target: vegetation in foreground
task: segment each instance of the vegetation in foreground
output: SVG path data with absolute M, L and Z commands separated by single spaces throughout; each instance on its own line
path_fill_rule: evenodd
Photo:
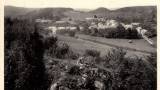
M 47 78 L 45 72 L 45 66 L 43 62 L 44 46 L 44 45 L 42 41 L 42 37 L 38 34 L 38 28 L 31 22 L 26 21 L 28 20 L 20 20 L 16 19 L 12 20 L 8 18 L 5 18 L 5 31 L 4 29 L 5 37 L 5 58 L 4 63 L 5 61 L 5 68 L 4 66 L 5 72 L 4 71 L 5 85 L 5 90 L 44 90 L 48 87 L 47 84 Z
M 87 50 L 82 59 L 81 64 L 66 64 L 59 62 L 58 63 L 58 64 L 53 61 L 48 64 L 48 67 L 50 64 L 54 65 L 56 64 L 56 67 L 61 67 L 60 71 L 58 71 L 52 65 L 51 67 L 53 68 L 47 69 L 53 74 L 49 74 L 53 77 L 55 76 L 59 76 L 59 78 L 55 81 L 53 81 L 51 86 L 51 90 L 59 90 L 63 89 L 68 90 L 114 90 L 143 90 L 141 89 L 148 90 L 156 90 L 156 72 L 155 67 L 148 62 L 138 57 L 125 57 L 126 52 L 124 50 L 120 49 L 111 49 L 104 57 L 100 57 L 98 53 L 97 54 L 98 51 L 92 50 Z M 60 73 L 55 75 L 53 72 L 57 72 L 56 71 Z

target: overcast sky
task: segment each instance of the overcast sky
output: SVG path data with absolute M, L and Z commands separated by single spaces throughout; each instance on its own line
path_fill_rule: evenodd
M 110 9 L 115 8 L 117 8 L 129 6 L 143 6 L 152 5 L 156 5 L 157 0 L 5 0 L 5 5 L 10 5 L 20 7 L 28 7 L 35 8 L 52 7 L 64 7 L 77 8 L 94 9 L 100 7 L 105 7 Z

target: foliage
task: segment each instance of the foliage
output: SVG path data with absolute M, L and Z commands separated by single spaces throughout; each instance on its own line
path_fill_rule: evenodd
M 126 56 L 126 50 L 125 52 L 122 48 L 118 48 L 114 49 L 114 48 L 109 51 L 108 52 L 105 56 L 106 57 L 103 57 L 105 61 L 105 66 L 109 68 L 117 68 L 118 65 L 123 62 L 124 58 L 125 54 Z
M 60 59 L 64 58 L 65 58 L 65 57 L 69 51 L 69 46 L 65 43 L 54 43 L 56 44 L 51 44 L 51 46 L 47 49 L 46 50 L 46 54 L 49 56 L 57 58 L 62 58 Z M 51 38 L 52 38 L 52 37 L 51 36 Z
M 73 50 L 69 49 L 68 53 L 66 54 L 66 58 L 71 58 L 69 59 L 77 60 L 78 59 L 80 55 L 79 54 L 74 52 Z
M 153 37 L 157 35 L 157 26 L 154 22 L 148 21 L 147 21 L 142 24 L 142 28 L 146 28 L 144 29 L 148 30 L 147 36 L 149 37 Z
M 74 31 L 69 31 L 68 34 L 69 32 L 69 36 L 74 37 L 76 32 Z
M 61 74 L 66 71 L 66 64 L 62 63 L 58 61 L 56 61 L 53 59 L 54 60 L 46 59 L 45 65 L 46 67 L 46 72 L 48 75 L 48 80 L 46 81 L 50 82 L 47 84 L 51 85 L 50 84 L 55 82 L 64 75 Z
M 120 48 L 114 48 L 116 49 L 111 49 L 106 55 L 105 57 L 101 58 L 99 58 L 103 60 L 99 60 L 105 64 L 103 65 L 97 64 L 95 63 L 89 66 L 90 67 L 85 66 L 81 67 L 82 66 L 70 66 L 72 67 L 67 70 L 68 71 L 66 76 L 61 77 L 60 81 L 59 79 L 58 82 L 58 86 L 57 88 L 61 87 L 62 88 L 81 90 L 83 89 L 88 90 L 96 90 L 96 88 L 100 88 L 101 87 L 96 87 L 96 82 L 98 82 L 102 85 L 101 89 L 104 90 L 149 90 L 156 90 L 156 71 L 148 62 L 143 59 L 136 56 L 126 57 L 127 52 Z M 95 58 L 93 58 L 93 56 L 88 55 L 90 56 L 85 55 L 83 59 L 84 59 L 85 62 L 92 61 L 87 64 L 91 64 Z M 86 63 L 82 63 L 83 65 Z
M 157 53 L 151 53 L 150 55 L 146 57 L 146 61 L 147 59 L 156 69 L 157 67 Z
M 117 77 L 119 78 L 118 82 L 116 79 L 115 83 L 116 81 L 115 87 L 117 90 L 122 89 L 133 90 L 137 89 L 139 90 L 143 89 L 148 90 L 156 90 L 156 73 L 153 69 L 153 68 L 147 65 L 147 62 L 143 61 L 141 58 L 137 58 L 136 57 L 132 58 L 126 58 L 118 72 Z
M 88 49 L 86 51 L 85 49 L 85 54 L 86 56 L 99 57 L 100 56 L 100 52 L 96 50 L 92 50 Z
M 89 35 L 101 37 L 110 38 L 120 38 L 131 39 L 135 39 L 139 38 L 139 36 L 137 30 L 125 30 L 125 28 L 123 26 L 119 25 L 118 27 L 114 28 L 101 29 L 97 30 L 98 29 L 86 29 L 85 32 L 81 32 L 88 35 Z
M 44 63 L 43 62 L 43 58 L 44 48 L 41 36 L 38 33 L 38 29 L 35 25 L 35 24 L 26 20 L 22 20 L 14 19 L 12 20 L 8 18 L 5 18 L 5 61 L 5 90 L 34 90 L 36 89 L 41 90 L 45 90 L 43 89 L 47 88 L 47 82 L 45 82 L 46 78 L 45 71 Z
M 82 72 L 81 71 L 79 67 L 80 66 L 75 66 L 71 67 L 71 69 L 67 72 L 71 75 L 81 75 Z
M 113 71 L 111 72 L 112 78 L 112 88 L 116 90 L 133 90 L 137 89 L 139 90 L 143 89 L 148 90 L 156 90 L 156 72 L 152 65 L 148 65 L 148 62 L 147 62 L 141 58 L 137 57 L 138 56 L 132 57 L 125 57 L 126 52 L 125 52 L 121 49 L 113 49 L 106 55 L 105 59 L 106 61 L 105 65 L 106 67 L 111 69 Z
M 50 49 L 48 48 L 55 46 L 53 47 L 57 47 L 57 43 L 58 41 L 57 37 L 47 37 L 45 40 L 44 45 L 45 43 L 45 48 L 48 49 Z
M 50 57 L 54 58 L 65 59 L 65 58 L 76 59 L 80 56 L 79 55 L 78 53 L 74 53 L 70 48 L 68 44 L 63 42 L 59 42 L 57 39 L 57 37 L 49 37 L 45 39 L 45 54 Z

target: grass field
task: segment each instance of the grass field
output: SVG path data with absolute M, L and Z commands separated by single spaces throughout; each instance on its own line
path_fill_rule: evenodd
M 65 42 L 70 45 L 70 48 L 74 51 L 80 54 L 83 54 L 84 53 L 86 49 L 92 49 L 100 51 L 102 56 L 106 54 L 107 53 L 109 49 L 114 48 L 114 47 L 102 44 L 89 41 L 81 39 L 78 38 L 78 39 L 71 37 L 67 36 L 57 35 L 59 40 L 62 42 Z M 127 52 L 128 52 L 126 56 L 135 56 L 133 55 L 141 56 L 141 57 L 145 55 L 149 55 L 149 53 L 139 52 L 140 51 L 127 50 Z M 120 40 L 114 39 L 110 39 L 110 42 L 115 43 L 113 44 L 119 45 L 123 44 L 124 41 L 126 41 L 126 40 Z M 148 45 L 144 46 L 143 44 L 140 49 L 148 50 L 149 52 L 148 48 L 145 47 Z M 137 43 L 141 41 L 139 41 L 137 41 L 135 45 L 134 44 L 132 48 L 135 48 L 135 46 L 140 44 L 142 43 Z M 147 47 L 150 47 L 149 49 L 153 51 L 157 49 L 155 49 L 150 46 Z M 98 37 L 100 39 L 98 39 L 99 41 L 106 40 Z M 87 38 L 87 35 L 86 37 L 84 36 L 82 37 Z M 131 47 L 132 45 L 131 46 L 127 45 L 127 46 Z M 139 47 L 138 45 L 137 48 Z M 117 44 L 116 42 L 117 40 Z M 127 43 L 129 42 L 125 42 Z M 121 42 L 118 42 L 119 41 Z M 143 47 L 145 48 L 142 48 Z
M 110 46 L 115 46 L 115 47 L 117 46 L 125 48 L 131 49 L 135 50 L 134 49 L 138 51 L 140 51 L 144 52 L 142 51 L 147 52 L 156 52 L 156 48 L 152 46 L 146 41 L 143 39 L 109 39 L 101 37 L 97 37 L 86 35 L 81 34 L 77 34 L 77 36 L 81 39 L 87 40 L 95 42 L 103 43 Z M 154 41 L 155 45 L 156 45 L 157 38 L 155 37 L 151 39 Z M 132 43 L 128 43 L 128 40 L 132 40 L 134 42 Z

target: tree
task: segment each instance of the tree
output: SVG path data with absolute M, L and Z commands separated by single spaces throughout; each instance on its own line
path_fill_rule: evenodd
M 97 15 L 94 15 L 94 18 L 98 18 Z
M 43 61 L 44 46 L 41 38 L 38 32 L 38 28 L 32 23 L 25 20 L 17 20 L 19 19 L 7 20 L 5 19 L 5 42 L 5 90 L 44 90 L 47 88 L 45 80 L 45 69 Z M 8 23 L 9 20 L 12 23 Z

